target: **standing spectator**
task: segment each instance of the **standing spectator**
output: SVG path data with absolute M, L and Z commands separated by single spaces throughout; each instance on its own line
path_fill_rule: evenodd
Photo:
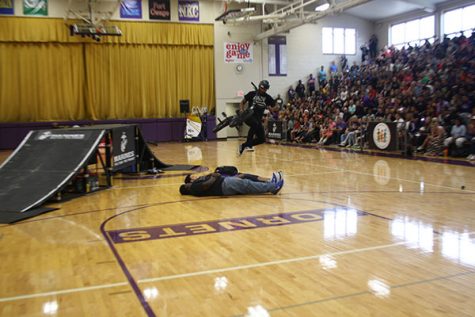
M 338 68 L 335 62 L 336 61 L 332 61 L 330 65 L 329 72 L 330 70 L 330 77 L 334 77 L 337 73 L 338 72 Z
M 315 79 L 311 73 L 308 80 L 307 81 L 308 96 L 312 96 L 314 91 L 315 91 Z
M 369 42 L 369 51 L 371 59 L 375 59 L 377 54 L 377 50 L 378 40 L 375 34 L 373 34 L 370 39 Z
M 359 73 L 360 69 L 356 62 L 355 60 L 350 68 L 350 74 L 352 82 L 353 82 L 359 77 Z
M 288 101 L 289 102 L 293 101 L 296 95 L 296 93 L 294 89 L 293 90 L 293 86 L 290 86 L 287 93 Z
M 345 55 L 342 55 L 340 58 L 340 62 L 341 70 L 343 73 L 348 71 L 347 66 L 348 61 Z
M 276 104 L 277 107 L 278 105 L 279 111 L 283 109 L 283 101 L 280 95 L 281 94 L 278 94 L 275 100 Z
M 327 75 L 325 69 L 324 71 L 324 66 L 322 65 L 319 72 L 318 71 L 318 75 L 319 89 L 321 89 L 325 86 L 327 78 L 326 77 Z
M 367 59 L 368 53 L 369 53 L 369 49 L 367 44 L 366 42 L 360 47 L 361 53 L 362 51 L 361 57 L 362 55 L 362 60 L 361 60 L 363 64 Z
M 299 80 L 297 85 L 296 88 L 296 92 L 298 96 L 298 97 L 303 98 L 305 97 L 305 87 L 301 80 Z

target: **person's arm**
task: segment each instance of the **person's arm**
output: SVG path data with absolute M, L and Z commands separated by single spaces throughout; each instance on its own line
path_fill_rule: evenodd
M 220 174 L 216 173 L 211 173 L 213 174 L 209 174 L 209 176 L 207 180 L 201 183 L 203 190 L 207 190 L 208 189 L 221 177 Z
M 205 194 L 221 176 L 217 173 L 213 173 L 199 178 L 192 183 L 191 182 L 190 190 L 191 195 L 200 196 L 206 195 Z
M 247 101 L 244 97 L 240 103 L 240 111 L 242 112 L 244 111 L 244 107 L 247 102 Z

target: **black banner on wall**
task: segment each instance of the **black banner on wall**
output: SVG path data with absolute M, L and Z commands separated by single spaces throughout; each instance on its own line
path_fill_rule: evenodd
M 113 149 L 112 153 L 113 159 L 113 171 L 117 171 L 126 167 L 134 165 L 136 161 L 135 144 L 135 126 L 124 126 L 126 127 L 114 128 L 112 129 Z
M 151 20 L 169 20 L 171 19 L 170 10 L 170 0 L 149 0 L 149 16 Z

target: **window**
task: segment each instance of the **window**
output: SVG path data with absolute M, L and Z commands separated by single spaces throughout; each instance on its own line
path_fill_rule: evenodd
M 390 44 L 395 46 L 397 48 L 401 48 L 405 45 L 409 43 L 412 45 L 420 45 L 424 43 L 427 38 L 432 43 L 435 35 L 435 20 L 434 16 L 429 16 L 419 19 L 413 20 L 398 24 L 392 25 L 389 31 Z
M 356 30 L 351 28 L 336 28 L 322 27 L 322 50 L 323 54 L 337 54 L 356 55 Z
M 269 38 L 268 43 L 268 60 L 269 76 L 287 76 L 287 66 L 286 43 L 286 37 L 282 36 L 275 36 Z
M 448 36 L 450 38 L 460 35 L 462 31 L 467 38 L 471 35 L 471 29 L 475 28 L 475 5 L 465 7 L 445 12 L 443 15 L 443 34 Z

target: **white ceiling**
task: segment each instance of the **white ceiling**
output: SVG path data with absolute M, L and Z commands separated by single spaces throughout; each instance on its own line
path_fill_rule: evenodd
M 413 11 L 423 9 L 430 13 L 430 6 L 434 8 L 437 4 L 450 1 L 444 0 L 423 0 L 425 1 L 417 0 L 410 1 L 394 0 L 374 0 L 346 10 L 346 13 L 365 19 L 373 21 L 376 21 L 407 13 Z

